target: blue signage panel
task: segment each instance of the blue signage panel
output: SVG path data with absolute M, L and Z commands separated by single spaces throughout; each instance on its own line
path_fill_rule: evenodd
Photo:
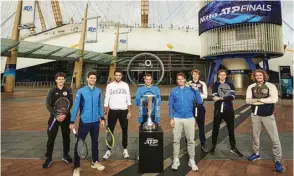
M 16 68 L 16 64 L 7 64 L 4 71 L 4 76 L 15 76 Z
M 275 24 L 282 25 L 281 6 L 280 1 L 222 1 L 218 0 L 213 2 L 212 2 L 207 5 L 200 10 L 198 14 L 199 32 L 199 36 L 203 32 L 215 28 L 234 24 L 247 23 L 270 23 Z
M 293 89 L 293 79 L 291 75 L 290 66 L 280 66 L 280 81 L 282 96 L 282 98 L 288 99 L 292 99 L 293 97 L 293 93 L 292 95 Z

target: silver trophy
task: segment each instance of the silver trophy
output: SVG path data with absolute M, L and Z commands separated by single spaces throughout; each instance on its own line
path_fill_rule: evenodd
M 151 117 L 153 104 L 153 100 L 155 97 L 155 95 L 143 95 L 142 101 L 146 101 L 145 104 L 147 103 L 147 114 L 148 118 L 146 122 L 143 125 L 143 130 L 147 131 L 151 131 L 155 130 L 156 126 L 154 122 L 152 121 Z

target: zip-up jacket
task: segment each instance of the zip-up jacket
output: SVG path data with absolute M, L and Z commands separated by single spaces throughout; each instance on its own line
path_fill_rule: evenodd
M 160 119 L 160 107 L 161 101 L 160 90 L 157 86 L 151 85 L 149 88 L 144 85 L 144 86 L 139 87 L 137 90 L 135 99 L 136 105 L 140 107 L 143 106 L 141 101 L 142 97 L 145 93 L 150 92 L 156 96 L 156 97 L 157 98 L 153 99 L 152 106 L 152 111 L 151 116 L 155 116 L 155 122 L 158 123 L 159 123 Z M 142 107 L 142 113 L 143 114 L 139 115 L 138 121 L 140 124 L 143 120 L 143 116 L 147 115 L 147 109 L 146 107 Z
M 68 87 L 63 86 L 62 90 L 61 88 L 60 90 L 56 85 L 55 87 L 50 89 L 47 96 L 46 101 L 46 105 L 48 112 L 49 110 L 50 116 L 51 117 L 55 117 L 57 114 L 58 113 L 54 110 L 54 106 L 56 102 L 59 98 L 64 97 L 68 99 L 70 103 L 70 106 L 67 113 L 65 114 L 68 116 L 70 116 L 70 110 L 73 104 L 73 100 L 72 89 Z
M 234 110 L 233 108 L 233 104 L 232 102 L 235 98 L 235 89 L 233 84 L 229 82 L 226 81 L 224 82 L 230 86 L 230 92 L 228 96 L 223 97 L 223 100 L 219 100 L 214 103 L 215 109 L 215 110 L 220 111 L 222 106 L 224 111 L 229 110 Z M 218 89 L 221 83 L 218 81 L 216 81 L 213 85 L 212 92 L 212 96 L 216 96 L 220 97 L 219 92 L 218 94 Z
M 199 90 L 195 90 L 192 88 L 185 86 L 183 87 L 185 88 L 181 88 L 178 86 L 171 90 L 169 97 L 169 114 L 170 118 L 189 118 L 193 117 L 193 105 L 195 100 L 197 104 L 202 104 L 202 98 L 201 98 Z
M 102 94 L 101 89 L 98 88 L 94 86 L 92 90 L 88 85 L 81 88 L 79 89 L 76 95 L 76 97 L 72 111 L 72 113 L 70 123 L 74 123 L 75 120 L 79 109 L 80 109 L 80 117 L 83 123 L 91 123 L 96 122 L 102 120 L 100 119 L 104 120 L 104 116 L 102 100 Z
M 266 86 L 268 87 L 267 91 L 268 93 L 267 97 L 260 99 L 260 103 L 261 102 L 266 104 L 261 105 L 251 105 L 252 111 L 253 113 L 255 110 L 256 106 L 258 106 L 258 108 L 256 114 L 256 115 L 261 116 L 269 116 L 273 114 L 274 112 L 274 108 L 275 108 L 274 104 L 278 102 L 278 91 L 275 85 L 271 83 L 267 82 L 265 82 Z M 254 95 L 253 90 L 254 92 L 254 88 L 256 85 L 256 83 L 252 83 L 247 89 L 246 96 L 246 102 L 249 104 L 251 104 L 251 99 L 257 99 Z

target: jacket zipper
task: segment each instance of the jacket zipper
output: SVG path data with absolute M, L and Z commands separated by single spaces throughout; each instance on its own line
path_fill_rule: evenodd
M 94 109 L 93 108 L 93 91 L 95 90 L 91 90 L 92 92 L 92 123 L 94 121 L 93 118 Z

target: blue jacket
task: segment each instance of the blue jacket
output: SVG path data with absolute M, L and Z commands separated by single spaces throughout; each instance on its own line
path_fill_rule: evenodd
M 235 89 L 233 84 L 229 82 L 226 81 L 224 82 L 230 86 L 230 92 L 228 96 L 223 97 L 223 100 L 216 101 L 214 104 L 216 112 L 217 110 L 218 112 L 221 108 L 221 104 L 223 103 L 223 109 L 226 110 L 230 110 L 228 111 L 234 110 L 232 101 L 235 99 Z M 221 83 L 218 81 L 217 81 L 213 84 L 212 91 L 212 96 L 216 96 L 220 97 L 218 90 Z
M 202 104 L 202 98 L 201 98 L 199 90 L 196 90 L 196 92 L 193 88 L 185 86 L 183 87 L 185 88 L 180 88 L 179 85 L 171 90 L 169 98 L 169 116 L 172 118 L 189 118 L 193 117 L 193 109 L 195 101 L 196 101 L 197 104 Z
M 142 97 L 145 93 L 149 91 L 150 92 L 156 96 L 156 97 L 153 102 L 152 112 L 151 116 L 155 116 L 155 122 L 158 123 L 159 123 L 160 119 L 160 108 L 161 100 L 160 91 L 158 87 L 153 85 L 151 85 L 148 89 L 146 86 L 142 86 L 137 89 L 135 100 L 136 104 L 136 106 L 139 106 L 139 108 L 142 106 L 141 101 Z M 139 115 L 138 122 L 141 123 L 142 123 L 143 119 L 144 118 L 142 117 L 147 115 L 147 108 L 142 107 L 142 110 L 139 109 Z M 141 111 L 143 112 L 140 112 Z M 140 114 L 141 113 L 143 114 Z
M 104 120 L 104 116 L 102 100 L 102 94 L 101 89 L 98 88 L 94 86 L 93 90 L 88 86 L 83 86 L 85 87 L 79 89 L 76 95 L 76 97 L 72 111 L 71 119 L 71 123 L 74 123 L 75 120 L 79 109 L 80 109 L 80 117 L 83 123 L 89 123 L 96 122 L 100 121 L 100 118 Z

